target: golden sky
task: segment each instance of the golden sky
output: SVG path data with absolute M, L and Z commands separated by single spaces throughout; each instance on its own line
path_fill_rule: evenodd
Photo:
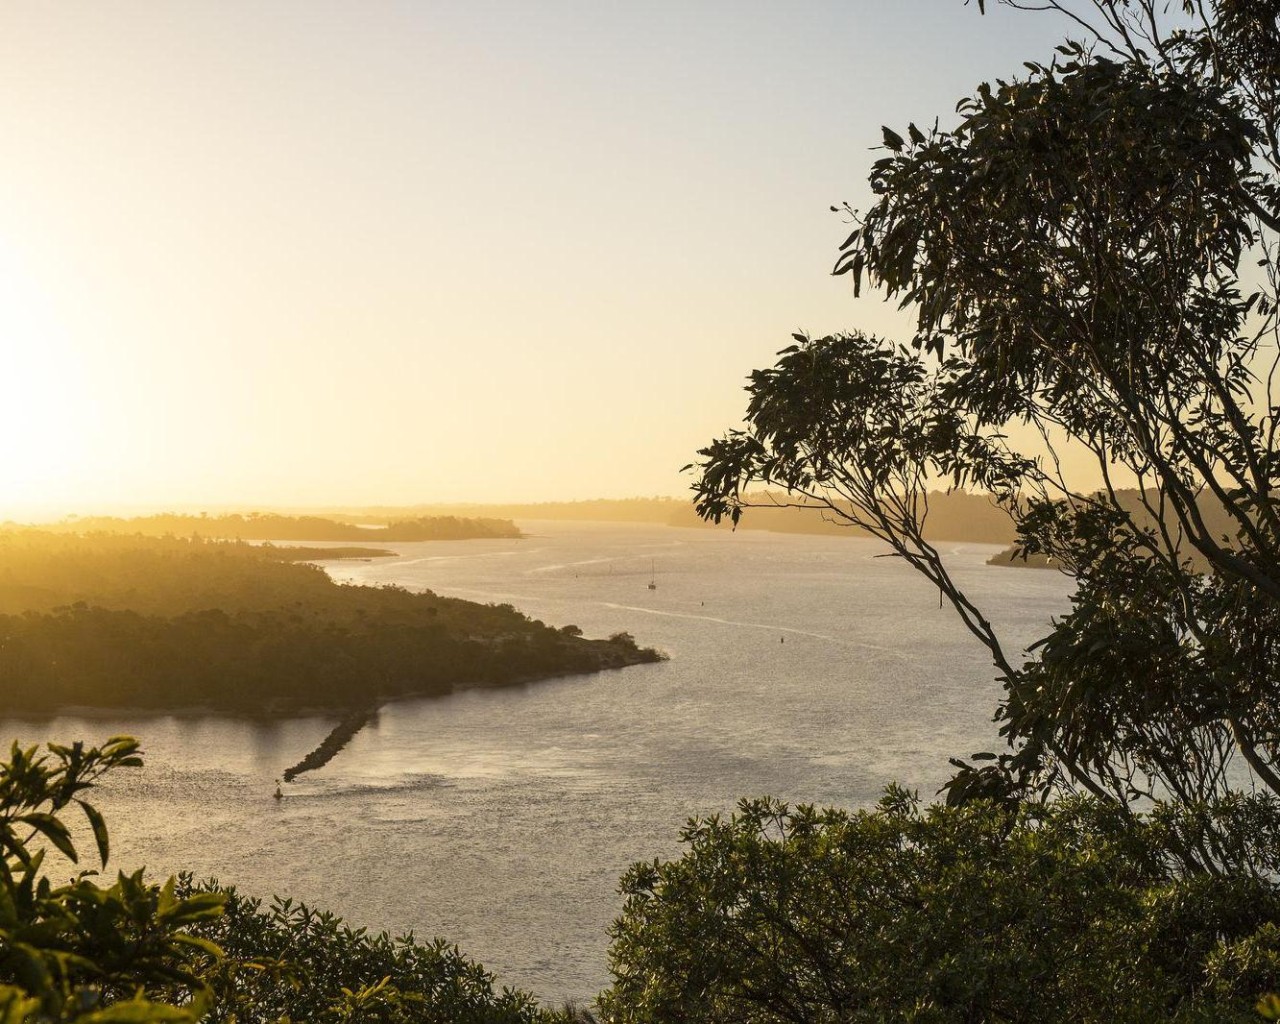
M 828 276 L 846 226 L 828 208 L 847 199 L 859 206 L 880 125 L 945 117 L 975 84 L 1047 55 L 1064 26 L 1048 17 L 997 10 L 984 18 L 960 0 L 835 0 L 831 2 L 428 0 L 133 0 L 44 3 L 0 3 L 0 517 L 127 508 L 532 500 L 684 493 L 680 470 L 698 447 L 741 419 L 745 374 L 769 362 L 793 331 L 896 330 L 883 303 L 851 300 L 847 281 Z

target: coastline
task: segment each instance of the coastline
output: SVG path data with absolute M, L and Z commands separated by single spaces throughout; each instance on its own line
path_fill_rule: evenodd
M 183 719 L 220 718 L 239 721 L 265 723 L 302 719 L 342 720 L 367 710 L 349 705 L 310 705 L 287 709 L 260 709 L 252 711 L 209 704 L 198 705 L 148 706 L 67 705 L 51 709 L 6 708 L 1 717 L 9 721 L 42 722 L 65 717 L 91 720 L 134 719 Z M 630 659 L 612 663 L 602 663 L 596 667 L 580 671 L 552 672 L 535 672 L 508 679 L 455 684 L 446 690 L 428 690 L 402 693 L 376 698 L 372 714 L 389 704 L 428 699 L 441 699 L 466 691 L 524 686 L 539 682 L 593 675 L 599 672 L 615 671 L 641 664 L 652 664 L 666 660 L 668 656 L 652 648 L 637 648 Z

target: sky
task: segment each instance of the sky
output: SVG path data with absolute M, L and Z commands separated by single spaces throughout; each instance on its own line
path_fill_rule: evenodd
M 0 24 L 0 517 L 153 509 L 530 501 L 686 493 L 695 450 L 742 420 L 746 374 L 771 362 L 793 333 L 862 329 L 907 338 L 903 316 L 877 298 L 853 299 L 848 280 L 829 275 L 847 226 L 831 205 L 867 206 L 866 177 L 885 125 L 944 122 L 980 81 L 1017 74 L 1024 60 L 1046 59 L 1068 27 L 1053 17 L 945 0 L 842 0 L 838 2 L 534 0 L 193 0 L 41 3 L 3 0 Z

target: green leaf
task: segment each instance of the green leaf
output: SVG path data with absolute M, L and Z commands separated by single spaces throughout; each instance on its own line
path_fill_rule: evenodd
M 23 1024 L 39 1009 L 40 1003 L 39 999 L 29 997 L 20 989 L 15 986 L 3 985 L 0 988 L 0 1024 Z
M 201 951 L 218 960 L 223 956 L 223 951 L 220 946 L 209 940 L 183 933 L 172 935 L 172 940 L 176 943 L 192 947 Z
M 157 916 L 161 920 L 171 924 L 186 923 L 214 918 L 220 916 L 226 902 L 226 894 L 216 892 L 212 893 L 200 893 L 176 903 L 171 898 L 167 904 L 162 896 L 161 905 Z M 165 889 L 172 893 L 167 884 Z
M 65 856 L 74 863 L 78 860 L 76 852 L 68 830 L 58 818 L 53 815 L 41 812 L 32 812 L 15 819 L 29 825 L 46 838 Z
M 93 832 L 102 866 L 106 866 L 109 854 L 109 842 L 108 833 L 104 818 L 96 808 L 84 801 L 77 799 L 76 801 L 84 812 Z
M 115 1004 L 102 1010 L 76 1018 L 80 1024 L 182 1024 L 193 1023 L 198 1020 L 195 1011 L 139 999 Z

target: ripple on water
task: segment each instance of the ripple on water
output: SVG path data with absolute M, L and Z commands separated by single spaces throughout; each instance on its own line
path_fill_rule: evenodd
M 788 801 L 866 806 L 894 779 L 931 795 L 946 778 L 948 756 L 995 748 L 999 741 L 990 719 L 1001 690 L 981 652 L 923 580 L 866 540 L 578 523 L 521 524 L 537 539 L 390 545 L 404 554 L 396 561 L 336 563 L 329 570 L 340 580 L 429 588 L 442 594 L 507 602 L 553 625 L 573 623 L 597 637 L 624 630 L 672 655 L 667 662 L 596 675 L 389 705 L 331 763 L 285 787 L 286 799 L 273 801 L 274 780 L 329 733 L 331 717 L 263 724 L 221 719 L 61 719 L 9 724 L 9 733 L 29 740 L 138 734 L 148 751 L 147 768 L 101 794 L 119 866 L 166 873 L 186 866 L 256 894 L 285 893 L 340 913 L 356 925 L 453 940 L 496 972 L 501 982 L 528 988 L 546 1000 L 588 999 L 606 983 L 607 926 L 618 911 L 617 878 L 632 861 L 676 855 L 679 830 L 689 816 L 732 810 L 739 797 L 771 794 Z M 1056 574 L 985 566 L 992 547 L 961 545 L 956 570 L 994 621 L 1009 628 L 1014 650 L 1035 638 L 1067 603 L 1067 582 Z M 647 590 L 651 563 L 659 589 Z

